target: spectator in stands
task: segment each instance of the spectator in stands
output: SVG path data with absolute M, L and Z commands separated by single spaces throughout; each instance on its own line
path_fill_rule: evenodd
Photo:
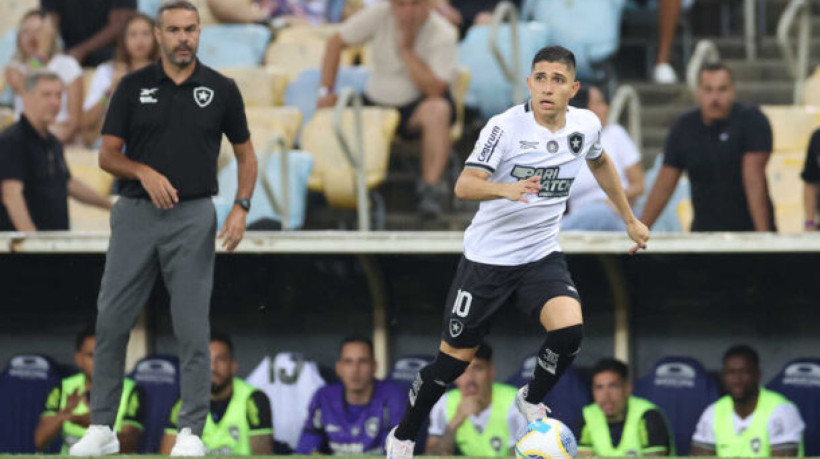
M 818 225 L 817 215 L 818 211 L 818 185 L 820 185 L 820 128 L 812 136 L 801 176 L 804 182 L 804 214 L 805 220 L 804 227 L 806 231 L 818 231 Z
M 34 442 L 37 450 L 41 451 L 48 447 L 52 440 L 58 436 L 62 436 L 62 454 L 67 454 L 70 447 L 83 436 L 90 422 L 89 407 L 89 395 L 92 389 L 92 378 L 94 359 L 95 336 L 93 327 L 89 327 L 77 336 L 76 342 L 75 363 L 81 372 L 66 378 L 48 394 L 43 414 L 34 435 Z M 145 393 L 131 378 L 125 378 L 115 429 L 120 443 L 120 451 L 124 453 L 135 453 L 144 428 L 145 412 Z
M 400 387 L 387 382 L 375 380 L 376 366 L 372 341 L 365 337 L 351 336 L 342 341 L 339 359 L 336 363 L 336 372 L 342 383 L 329 384 L 317 390 L 309 406 L 307 419 L 295 452 L 299 454 L 309 454 L 326 453 L 340 455 L 384 454 L 383 446 L 388 432 L 400 422 L 407 394 Z
M 63 91 L 63 84 L 57 74 L 42 69 L 28 74 L 24 79 L 25 107 L 19 121 L 0 134 L 0 192 L 3 204 L 0 208 L 0 231 L 69 230 L 69 221 L 67 199 L 70 196 L 84 203 L 106 209 L 111 209 L 111 202 L 78 179 L 71 177 L 63 155 L 63 147 L 57 138 L 48 131 L 48 127 L 55 119 L 60 109 L 60 98 Z
M 681 116 L 673 125 L 666 139 L 664 162 L 647 201 L 641 218 L 649 227 L 655 222 L 672 194 L 682 173 L 687 172 L 691 184 L 694 215 L 691 231 L 771 231 L 775 229 L 773 208 L 769 195 L 765 169 L 773 147 L 772 130 L 767 119 L 758 108 L 735 102 L 735 90 L 731 71 L 722 62 L 704 65 L 699 73 L 696 94 L 700 107 Z
M 273 454 L 273 432 L 271 407 L 268 397 L 261 391 L 236 377 L 238 365 L 234 358 L 234 348 L 231 338 L 224 333 L 212 332 L 210 341 L 211 391 L 210 411 L 201 437 L 209 455 L 258 455 Z M 178 432 L 176 423 L 183 400 L 179 400 L 172 409 L 160 449 L 160 454 L 169 454 L 174 446 Z
M 433 0 L 435 5 L 435 9 L 453 24 L 459 28 L 460 36 L 464 38 L 468 29 L 473 25 L 485 25 L 490 23 L 494 10 L 501 0 Z M 520 8 L 521 4 L 521 0 L 513 0 L 512 2 L 515 6 Z
M 98 66 L 94 74 L 89 91 L 84 102 L 81 127 L 84 141 L 86 145 L 92 145 L 100 136 L 103 121 L 110 99 L 120 80 L 127 73 L 138 70 L 156 62 L 159 56 L 158 44 L 153 35 L 154 21 L 148 16 L 141 14 L 137 14 L 128 19 L 117 45 L 116 52 L 112 60 Z
M 592 382 L 592 392 L 594 403 L 583 408 L 583 424 L 579 429 L 578 456 L 618 457 L 649 456 L 674 456 L 674 441 L 670 427 L 661 409 L 647 400 L 632 395 L 632 387 L 629 378 L 627 365 L 619 360 L 607 358 L 598 362 L 593 369 Z
M 451 456 L 455 454 L 476 457 L 507 456 L 512 455 L 515 444 L 526 429 L 526 421 L 515 405 L 515 398 L 518 388 L 494 382 L 495 368 L 492 361 L 492 348 L 486 343 L 481 343 L 475 356 L 467 369 L 455 382 L 457 388 L 446 393 L 434 406 L 430 415 L 429 436 L 427 442 L 426 454 L 438 456 Z
M 340 31 L 329 40 L 323 62 L 318 108 L 332 107 L 336 101 L 334 88 L 341 52 L 344 47 L 371 41 L 373 50 L 373 67 L 365 89 L 365 103 L 371 105 L 383 105 L 397 108 L 402 116 L 398 134 L 405 138 L 422 135 L 422 177 L 417 189 L 420 199 L 419 209 L 425 216 L 435 216 L 441 212 L 440 199 L 443 193 L 440 187 L 450 152 L 450 126 L 455 119 L 454 104 L 449 92 L 449 86 L 455 75 L 457 62 L 457 45 L 456 30 L 440 15 L 432 11 L 428 0 L 392 0 L 371 5 L 344 22 Z
M 277 28 L 293 25 L 303 25 L 318 26 L 328 22 L 329 4 L 328 0 L 208 0 L 208 5 L 212 13 L 220 22 L 231 23 L 248 23 L 257 22 L 270 23 Z
M 625 129 L 619 124 L 608 124 L 609 104 L 602 90 L 595 85 L 581 88 L 570 102 L 573 106 L 589 109 L 597 115 L 604 127 L 602 131 L 601 140 L 604 149 L 612 159 L 621 178 L 629 202 L 634 205 L 636 199 L 644 192 L 644 171 L 642 166 L 640 153 Z M 587 167 L 582 167 L 572 184 L 572 188 L 567 207 L 569 212 L 562 218 L 562 229 L 569 230 L 625 231 L 626 227 L 615 209 L 610 203 Z
M 72 56 L 60 53 L 60 45 L 54 28 L 43 11 L 33 10 L 24 15 L 18 28 L 16 53 L 6 68 L 6 80 L 15 94 L 15 116 L 19 117 L 23 110 L 24 102 L 23 97 L 25 76 L 35 70 L 44 68 L 57 74 L 63 82 L 62 103 L 55 121 L 48 128 L 63 143 L 71 142 L 79 129 L 82 110 L 83 87 L 82 68 Z
M 656 1 L 658 4 L 658 35 L 656 61 L 655 67 L 653 69 L 652 78 L 655 83 L 664 84 L 674 84 L 678 82 L 678 78 L 675 70 L 670 63 L 671 50 L 675 36 L 682 9 L 686 9 L 690 8 L 694 0 L 638 0 L 639 3 L 644 4 L 650 1 Z
M 114 44 L 120 35 L 127 21 L 136 11 L 137 0 L 40 0 L 42 9 L 46 11 L 54 24 L 59 30 L 68 54 L 75 58 L 81 65 L 93 67 L 101 64 L 111 59 L 114 53 Z
M 723 357 L 722 382 L 728 394 L 706 408 L 701 417 L 692 438 L 691 456 L 743 457 L 802 456 L 802 444 L 805 425 L 797 408 L 781 394 L 765 389 L 761 384 L 761 375 L 758 353 L 747 345 L 737 345 L 727 350 Z

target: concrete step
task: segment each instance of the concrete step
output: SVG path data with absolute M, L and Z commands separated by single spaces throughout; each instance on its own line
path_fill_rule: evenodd
M 750 82 L 746 81 L 738 81 L 736 85 L 737 97 L 738 101 L 759 105 L 768 104 L 772 105 L 791 104 L 793 97 L 793 83 L 786 81 L 775 81 L 771 82 L 763 81 Z M 689 104 L 694 107 L 694 99 L 691 93 L 685 85 L 681 83 L 673 85 L 661 85 L 645 82 L 632 82 L 628 81 L 623 83 L 632 85 L 638 91 L 643 107 L 663 105 Z
M 651 105 L 646 105 L 642 107 L 641 116 L 642 127 L 647 128 L 669 126 L 678 118 L 685 113 L 693 109 L 694 105 L 691 103 L 679 103 L 677 104 Z
M 745 41 L 742 36 L 732 36 L 730 37 L 698 37 L 710 39 L 715 42 L 720 52 L 721 59 L 725 60 L 732 59 L 746 59 Z M 766 36 L 761 39 L 758 46 L 758 59 L 782 59 L 782 54 L 778 44 L 776 38 L 772 36 Z M 820 59 L 820 38 L 816 32 L 814 32 L 810 41 L 810 55 L 812 59 Z M 695 44 L 699 41 L 696 39 Z
M 793 82 L 794 80 L 785 66 L 785 62 L 781 59 L 759 59 L 751 61 L 736 59 L 727 60 L 725 62 L 732 70 L 737 81 L 766 81 Z M 814 69 L 820 62 L 820 60 L 814 60 L 809 63 L 809 69 Z

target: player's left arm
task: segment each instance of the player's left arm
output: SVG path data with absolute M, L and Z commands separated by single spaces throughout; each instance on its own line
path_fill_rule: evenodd
M 251 450 L 253 455 L 268 455 L 273 453 L 273 436 L 272 413 L 271 406 L 268 398 L 262 391 L 255 391 L 248 400 L 247 412 L 248 420 L 248 424 L 250 427 L 249 438 Z
M 634 254 L 638 249 L 646 249 L 650 234 L 648 229 L 633 213 L 624 191 L 617 171 L 612 160 L 606 153 L 602 151 L 599 156 L 587 159 L 587 163 L 599 186 L 603 189 L 621 217 L 626 224 L 627 232 L 629 236 L 636 244 L 629 252 Z

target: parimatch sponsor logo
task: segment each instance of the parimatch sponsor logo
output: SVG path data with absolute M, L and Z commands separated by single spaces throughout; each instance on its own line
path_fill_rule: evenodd
M 542 189 L 538 192 L 538 196 L 546 198 L 565 197 L 569 196 L 569 191 L 575 178 L 558 178 L 560 167 L 555 167 L 537 168 L 526 166 L 514 165 L 511 176 L 521 180 L 527 179 L 533 176 L 539 176 Z

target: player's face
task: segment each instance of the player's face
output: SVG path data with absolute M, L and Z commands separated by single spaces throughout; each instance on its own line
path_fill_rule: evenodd
M 60 110 L 62 101 L 63 83 L 59 80 L 49 80 L 41 78 L 33 89 L 24 94 L 23 99 L 27 114 L 34 119 L 29 120 L 33 122 L 50 124 L 55 121 Z
M 461 392 L 463 396 L 468 397 L 478 396 L 483 398 L 488 396 L 491 391 L 491 385 L 495 375 L 494 367 L 491 362 L 481 359 L 474 358 L 461 377 L 456 379 L 455 384 Z
M 730 357 L 724 361 L 722 376 L 723 384 L 733 399 L 740 401 L 747 401 L 756 394 L 757 389 L 760 383 L 760 374 L 759 369 L 755 366 L 751 360 L 746 357 L 737 355 Z
M 75 354 L 75 362 L 77 366 L 85 376 L 89 379 L 92 377 L 94 365 L 94 359 L 95 337 L 91 336 L 85 339 L 80 349 Z
M 601 409 L 607 417 L 617 417 L 622 415 L 625 411 L 628 398 L 631 393 L 631 385 L 615 372 L 607 371 L 596 374 L 593 378 L 593 384 L 592 391 L 594 401 Z
M 356 342 L 352 342 L 344 345 L 341 350 L 341 354 L 339 360 L 336 364 L 336 371 L 338 376 L 347 390 L 355 392 L 364 390 L 370 387 L 373 383 L 376 368 L 376 364 L 372 354 L 369 348 L 365 343 Z
M 716 71 L 706 71 L 701 73 L 699 83 L 696 91 L 696 95 L 698 100 L 704 117 L 709 120 L 718 120 L 727 118 L 735 100 L 735 89 L 729 72 L 723 70 Z
M 609 113 L 609 106 L 601 90 L 598 87 L 592 86 L 589 89 L 589 96 L 588 109 L 597 115 L 603 125 L 605 124 Z
M 575 80 L 575 72 L 569 69 L 566 64 L 559 62 L 550 62 L 542 61 L 535 64 L 530 75 L 527 79 L 527 83 L 532 101 L 533 110 L 538 117 L 551 117 L 566 111 L 570 99 L 575 96 L 581 84 Z
M 145 19 L 137 19 L 130 23 L 125 33 L 125 47 L 128 55 L 133 59 L 147 59 L 152 51 L 154 42 L 154 38 L 151 25 Z
M 199 19 L 196 12 L 183 9 L 173 9 L 164 11 L 159 19 L 158 26 L 155 30 L 155 37 L 160 45 L 163 59 L 179 67 L 186 67 L 195 60 L 201 30 L 199 26 Z
M 211 389 L 212 393 L 219 393 L 230 383 L 237 370 L 238 365 L 234 360 L 227 345 L 219 341 L 212 341 L 209 346 L 211 358 Z

